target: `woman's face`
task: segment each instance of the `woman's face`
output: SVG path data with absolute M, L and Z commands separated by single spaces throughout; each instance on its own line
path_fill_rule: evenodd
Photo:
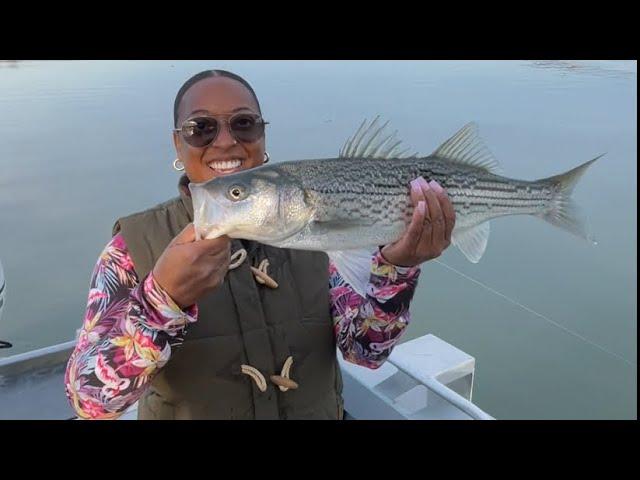
M 173 138 L 178 158 L 185 165 L 185 172 L 191 182 L 198 183 L 207 181 L 215 177 L 256 167 L 264 163 L 265 145 L 264 136 L 255 142 L 247 143 L 236 141 L 230 133 L 227 121 L 233 115 L 238 113 L 259 114 L 258 106 L 249 90 L 239 82 L 225 77 L 214 77 L 201 80 L 189 88 L 179 104 L 177 129 L 179 129 L 185 121 L 195 117 L 212 116 L 222 121 L 216 140 L 205 147 L 197 148 L 187 144 L 179 132 L 174 132 Z

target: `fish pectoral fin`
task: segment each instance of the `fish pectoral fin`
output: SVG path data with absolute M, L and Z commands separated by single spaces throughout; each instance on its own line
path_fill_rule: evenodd
M 345 250 L 341 251 L 331 251 L 327 252 L 330 260 L 335 266 L 342 278 L 362 297 L 366 297 L 366 288 L 370 280 L 372 259 L 377 247 Z
M 456 246 L 463 253 L 467 259 L 473 263 L 478 263 L 485 251 L 487 246 L 490 232 L 490 224 L 488 221 L 474 227 L 463 229 L 454 229 L 452 236 L 452 244 Z

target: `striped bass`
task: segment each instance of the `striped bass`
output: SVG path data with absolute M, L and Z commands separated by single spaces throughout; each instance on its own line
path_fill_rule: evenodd
M 570 197 L 579 178 L 598 157 L 562 174 L 531 181 L 508 178 L 499 174 L 500 166 L 480 139 L 476 125 L 472 123 L 466 125 L 430 155 L 426 156 L 399 151 L 401 141 L 386 132 L 387 123 L 380 125 L 377 118 L 369 124 L 365 121 L 343 147 L 337 158 L 290 161 L 267 165 L 216 178 L 204 183 L 190 185 L 194 208 L 194 224 L 200 238 L 212 238 L 225 234 L 233 238 L 243 238 L 283 248 L 326 251 L 333 260 L 344 263 L 345 253 L 367 252 L 367 256 L 378 246 L 394 242 L 402 235 L 411 219 L 413 208 L 410 197 L 410 181 L 421 176 L 427 181 L 435 180 L 446 189 L 456 213 L 456 222 L 451 241 L 471 262 L 477 263 L 486 251 L 491 219 L 509 215 L 533 215 L 582 238 L 593 241 L 575 203 Z

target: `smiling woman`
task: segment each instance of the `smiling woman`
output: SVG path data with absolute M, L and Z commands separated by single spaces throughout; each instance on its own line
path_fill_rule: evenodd
M 261 117 L 260 106 L 256 95 L 251 86 L 245 80 L 230 72 L 216 70 L 202 72 L 188 80 L 178 93 L 174 105 L 174 119 L 175 127 L 173 139 L 178 155 L 177 163 L 182 164 L 191 182 L 203 182 L 221 174 L 226 174 L 261 165 L 268 157 L 265 151 L 265 123 Z M 217 148 L 205 148 L 214 144 Z
M 215 70 L 197 74 L 184 84 L 175 98 L 173 139 L 177 156 L 173 167 L 184 173 L 178 183 L 179 196 L 151 208 L 116 220 L 113 237 L 100 256 L 93 272 L 84 321 L 66 371 L 66 392 L 79 417 L 98 419 L 116 418 L 139 399 L 138 414 L 140 419 L 342 419 L 342 383 L 335 351 L 337 346 L 346 360 L 370 368 L 378 368 L 388 357 L 409 323 L 409 310 L 420 272 L 419 263 L 437 256 L 449 245 L 452 221 L 433 228 L 434 236 L 424 234 L 427 223 L 425 213 L 453 209 L 445 192 L 415 185 L 414 205 L 420 205 L 401 239 L 369 257 L 370 278 L 364 296 L 354 291 L 324 252 L 292 250 L 222 236 L 215 239 L 195 240 L 193 204 L 188 186 L 262 165 L 269 159 L 265 149 L 265 124 L 255 92 L 246 81 L 230 72 Z M 243 196 L 240 186 L 229 195 Z

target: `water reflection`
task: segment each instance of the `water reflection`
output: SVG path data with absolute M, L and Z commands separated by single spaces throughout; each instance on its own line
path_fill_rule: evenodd
M 637 65 L 636 61 L 578 61 L 545 60 L 541 61 L 534 61 L 528 64 L 530 66 L 534 68 L 544 69 L 557 71 L 563 75 L 574 74 L 580 74 L 624 78 L 633 78 L 637 73 Z

